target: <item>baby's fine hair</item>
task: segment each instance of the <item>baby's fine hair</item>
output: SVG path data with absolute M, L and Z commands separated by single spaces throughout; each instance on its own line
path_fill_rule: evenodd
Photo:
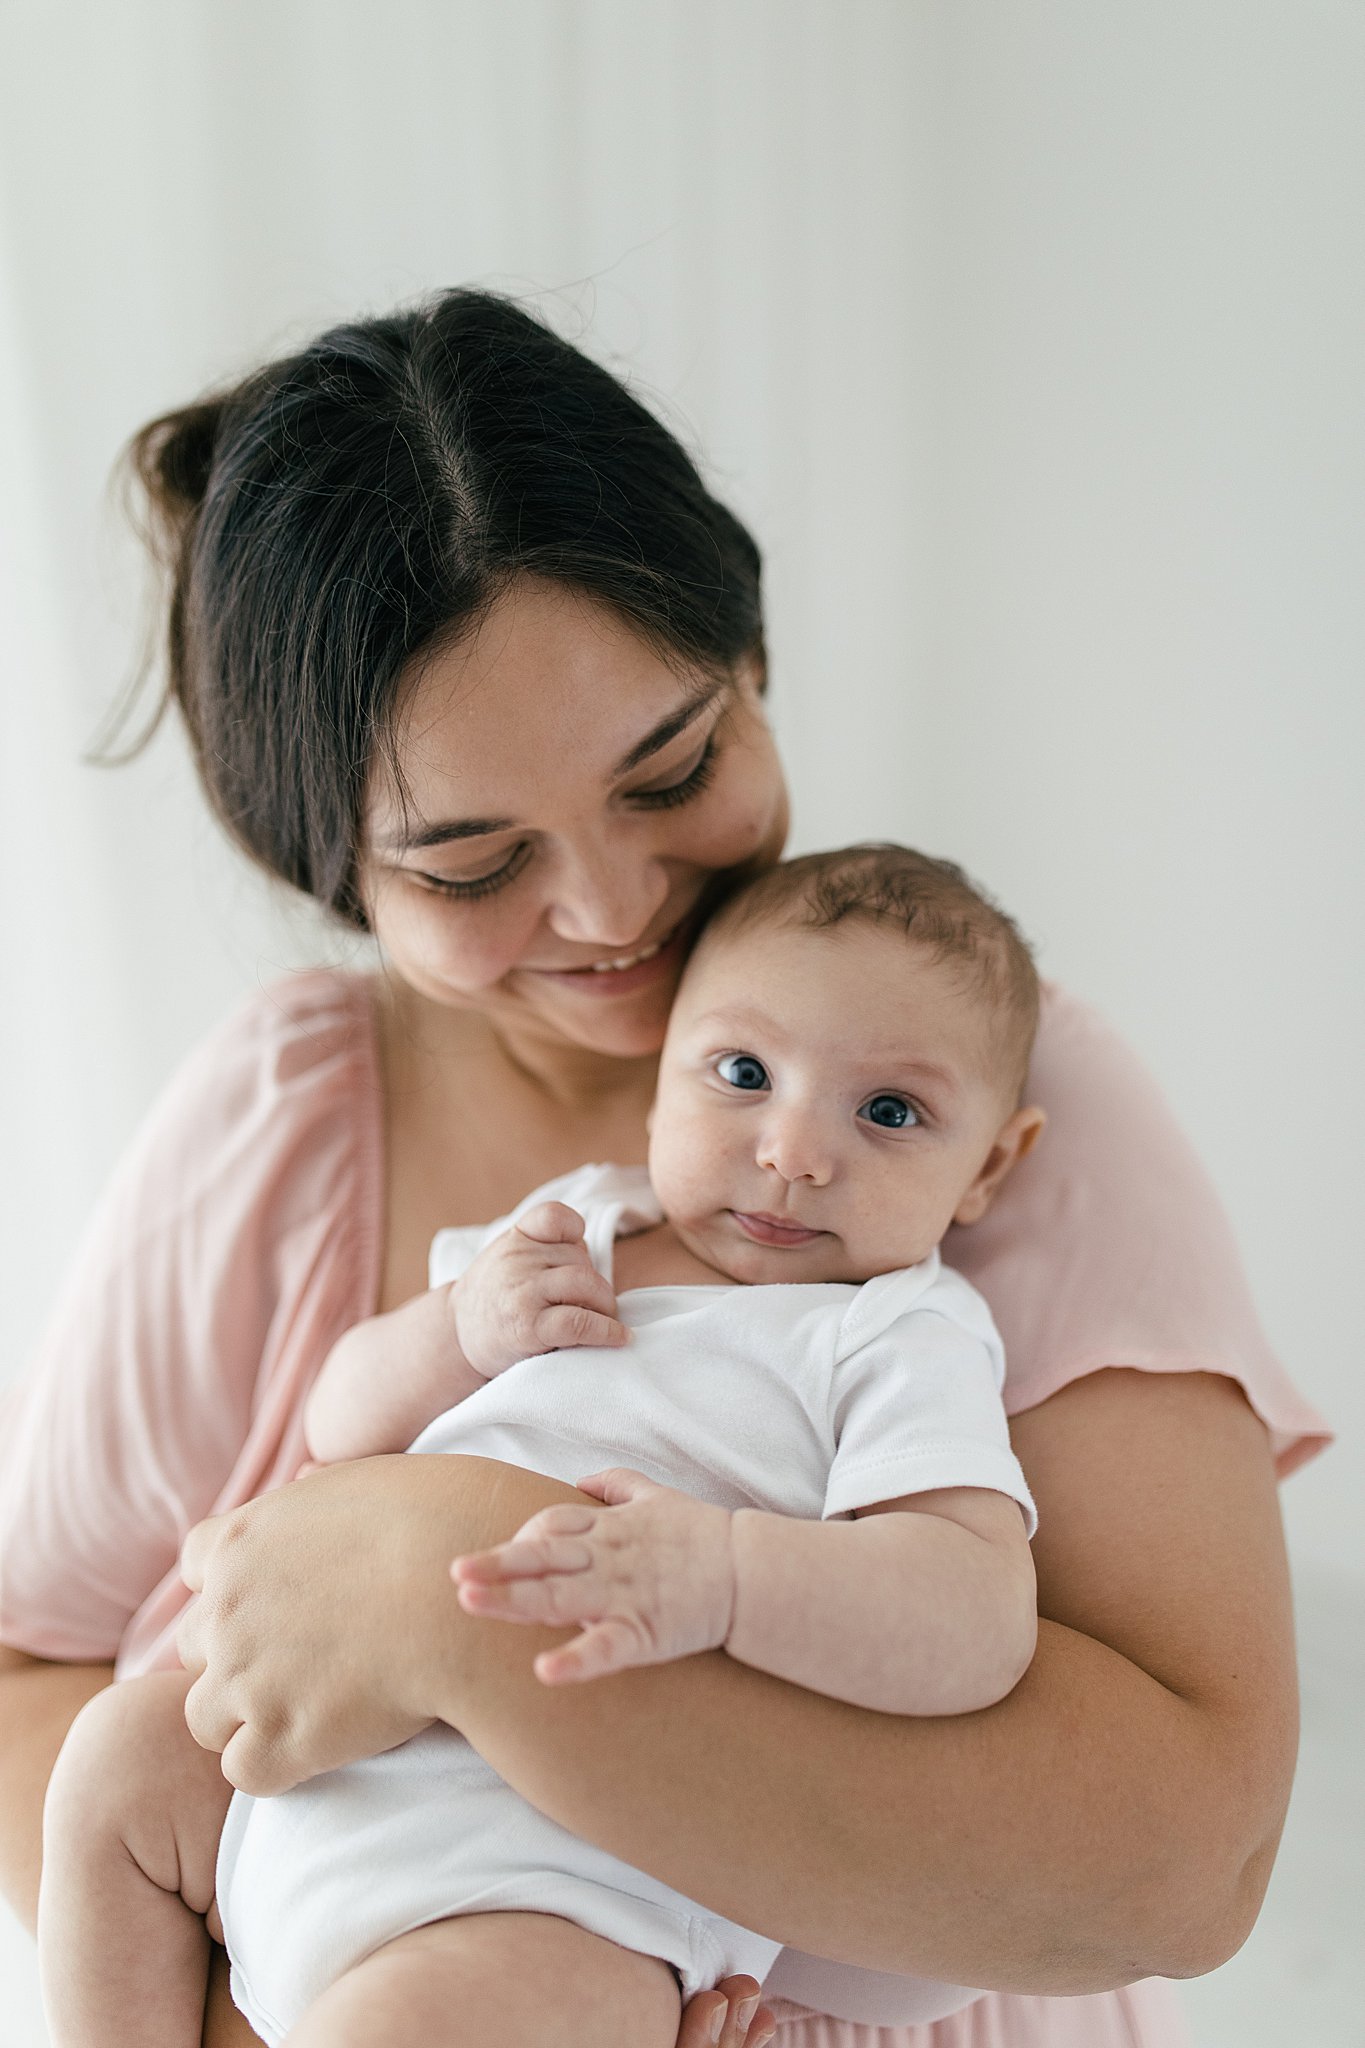
M 1015 922 L 954 863 L 888 842 L 869 842 L 791 859 L 739 883 L 719 904 L 706 928 L 704 942 L 762 923 L 785 921 L 813 930 L 831 929 L 848 918 L 897 926 L 935 959 L 960 969 L 965 987 L 989 1009 L 993 1046 L 1006 1081 L 1017 1094 L 1022 1090 L 1038 1022 L 1040 989 L 1031 950 Z

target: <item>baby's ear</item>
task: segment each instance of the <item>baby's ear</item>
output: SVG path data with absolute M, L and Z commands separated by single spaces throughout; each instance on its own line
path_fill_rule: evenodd
M 1046 1117 L 1042 1108 L 1031 1106 L 1017 1109 L 1000 1129 L 982 1166 L 958 1205 L 953 1220 L 960 1224 L 973 1223 L 985 1215 L 1006 1175 L 1033 1147 L 1044 1128 Z

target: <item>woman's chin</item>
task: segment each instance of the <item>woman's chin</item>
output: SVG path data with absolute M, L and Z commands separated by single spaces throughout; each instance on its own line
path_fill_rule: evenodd
M 667 1006 L 660 1009 L 652 1005 L 610 1016 L 601 1015 L 584 1018 L 555 1018 L 555 1025 L 560 1037 L 584 1050 L 607 1057 L 630 1060 L 655 1056 L 661 1051 L 667 1027 Z

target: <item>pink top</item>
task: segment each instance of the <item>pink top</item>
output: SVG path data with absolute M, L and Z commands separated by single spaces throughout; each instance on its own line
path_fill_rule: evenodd
M 384 1189 L 380 1074 L 372 990 L 365 976 L 316 970 L 259 993 L 192 1055 L 167 1090 L 98 1206 L 28 1386 L 7 1418 L 0 1455 L 0 1641 L 39 1656 L 84 1662 L 116 1658 L 120 1676 L 174 1663 L 173 1628 L 187 1598 L 175 1565 L 189 1527 L 291 1479 L 303 1457 L 302 1398 L 334 1339 L 377 1307 Z M 1149 1078 L 1106 1025 L 1073 997 L 1049 990 L 1029 1095 L 1048 1110 L 1047 1134 L 982 1223 L 950 1234 L 944 1254 L 987 1295 L 1006 1343 L 1008 1410 L 1028 1409 L 1076 1377 L 1113 1364 L 1155 1371 L 1208 1370 L 1236 1377 L 1269 1427 L 1282 1473 L 1328 1441 L 1323 1421 L 1292 1387 L 1262 1336 L 1226 1220 L 1214 1192 Z

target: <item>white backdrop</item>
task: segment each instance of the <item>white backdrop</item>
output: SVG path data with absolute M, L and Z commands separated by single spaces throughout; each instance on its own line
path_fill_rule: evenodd
M 135 653 L 143 583 L 104 481 L 119 445 L 141 419 L 327 322 L 447 282 L 480 281 L 540 295 L 552 316 L 636 380 L 693 444 L 767 549 L 777 720 L 795 783 L 800 846 L 884 833 L 959 857 L 1016 910 L 1050 970 L 1098 1000 L 1146 1053 L 1197 1138 L 1232 1209 L 1272 1335 L 1346 1442 L 1286 1492 L 1296 1557 L 1365 1579 L 1357 1164 L 1365 1148 L 1365 803 L 1365 118 L 1365 5 L 1352 0 L 416 0 L 10 0 L 0 21 L 1 848 L 7 918 L 0 1048 L 5 1145 L 0 1377 L 20 1370 L 94 1191 L 173 1061 L 249 984 L 335 943 L 246 874 L 203 816 L 173 733 L 131 769 L 96 772 L 77 758 Z

